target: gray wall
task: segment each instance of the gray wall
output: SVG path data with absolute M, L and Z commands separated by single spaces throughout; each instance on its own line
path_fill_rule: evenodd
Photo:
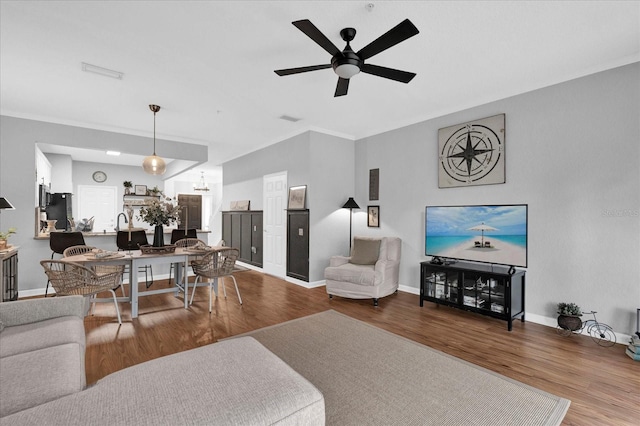
M 38 262 L 51 256 L 48 240 L 35 240 L 36 173 L 35 152 L 35 144 L 39 142 L 58 145 L 100 149 L 111 149 L 147 155 L 153 139 L 142 137 L 82 128 L 4 116 L 0 116 L 0 196 L 5 197 L 15 206 L 16 210 L 3 210 L 0 214 L 0 230 L 15 226 L 19 232 L 11 237 L 10 244 L 19 246 L 19 290 L 43 289 L 46 284 L 45 276 Z M 208 151 L 206 146 L 159 140 L 157 150 L 168 157 L 182 159 L 206 161 Z M 74 164 L 73 180 L 74 188 L 79 184 L 92 182 L 91 175 L 96 168 L 90 163 L 79 163 L 76 171 Z M 113 183 L 113 175 L 129 167 L 101 165 L 100 167 L 111 177 L 105 184 L 116 184 L 122 191 L 122 182 Z M 158 178 L 144 174 L 141 169 L 137 175 L 131 170 L 131 181 L 154 186 L 153 182 Z M 95 244 L 106 247 L 105 240 L 100 238 Z M 115 247 L 115 236 L 112 243 Z
M 419 262 L 427 259 L 424 255 L 424 206 L 430 205 L 499 204 L 527 203 L 529 207 L 529 230 L 526 308 L 529 318 L 545 323 L 555 316 L 556 302 L 576 302 L 584 309 L 598 311 L 600 320 L 613 326 L 616 331 L 628 334 L 635 330 L 635 315 L 640 302 L 640 67 L 637 63 L 452 114 L 365 139 L 356 142 L 356 200 L 365 200 L 368 195 L 368 169 L 380 167 L 380 228 L 367 228 L 364 213 L 355 222 L 356 233 L 371 235 L 399 235 L 403 240 L 400 283 L 418 289 L 419 283 Z M 438 189 L 437 172 L 437 129 L 501 113 L 506 113 L 506 184 L 446 189 Z
M 307 185 L 306 205 L 310 212 L 310 268 L 309 275 L 311 283 L 323 280 L 323 272 L 331 255 L 341 253 L 345 254 L 348 250 L 348 211 L 339 208 L 354 191 L 354 142 L 334 136 L 312 132 L 306 132 L 281 142 L 223 164 L 223 210 L 228 210 L 230 201 L 235 200 L 251 199 L 251 210 L 263 210 L 262 192 L 264 175 L 286 171 L 289 186 Z
M 395 235 L 403 239 L 400 283 L 403 289 L 415 293 L 419 291 L 419 263 L 428 259 L 424 254 L 424 206 L 429 205 L 491 204 L 529 204 L 529 251 L 526 293 L 527 319 L 554 326 L 556 304 L 561 301 L 576 302 L 586 310 L 598 310 L 599 318 L 621 333 L 629 334 L 635 331 L 635 313 L 640 304 L 640 106 L 640 65 L 636 63 L 455 113 L 356 141 L 354 153 L 349 142 L 314 132 L 285 141 L 225 164 L 224 200 L 243 199 L 243 193 L 260 200 L 261 196 L 261 175 L 289 169 L 289 185 L 308 184 L 308 208 L 312 217 L 310 266 L 312 281 L 320 280 L 330 255 L 348 253 L 348 211 L 338 208 L 352 195 L 362 208 L 354 211 L 354 235 Z M 437 129 L 501 113 L 506 114 L 506 184 L 438 190 L 437 171 Z M 368 177 L 371 168 L 380 168 L 380 201 L 368 201 Z M 380 228 L 367 228 L 366 205 L 380 205 Z M 308 165 L 308 173 L 292 173 L 291 169 L 301 164 Z

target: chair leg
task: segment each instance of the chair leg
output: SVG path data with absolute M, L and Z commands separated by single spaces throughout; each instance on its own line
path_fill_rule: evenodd
M 378 306 L 378 298 L 374 298 L 373 301 L 374 306 Z
M 232 275 L 230 275 L 234 283 L 238 298 L 239 298 L 239 302 L 241 306 L 243 304 L 239 291 L 237 284 L 237 283 L 234 276 Z
M 224 284 L 224 280 L 223 277 L 219 277 L 219 281 L 222 286 L 223 290 L 224 297 L 225 299 L 227 298 L 226 289 Z
M 214 280 L 213 279 L 209 281 L 209 313 L 213 312 L 212 311 L 212 300 L 213 284 Z
M 191 298 L 189 304 L 190 306 L 191 304 L 192 306 L 193 300 L 197 286 L 200 276 L 196 276 L 194 281 L 192 293 Z
M 118 304 L 117 301 L 116 294 L 114 290 L 108 290 L 111 292 L 116 310 L 118 321 L 119 324 L 122 325 L 121 317 Z M 94 305 L 95 307 L 95 302 Z

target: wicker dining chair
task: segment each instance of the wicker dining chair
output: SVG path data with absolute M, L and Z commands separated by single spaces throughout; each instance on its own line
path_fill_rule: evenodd
M 203 241 L 197 238 L 187 237 L 189 238 L 183 238 L 175 241 L 173 244 L 180 248 L 206 248 L 207 244 Z M 169 282 L 171 282 L 173 270 L 174 270 L 174 264 L 171 264 L 169 274 Z M 195 257 L 194 261 L 198 261 L 200 257 Z M 183 287 L 179 285 L 181 288 Z
M 190 302 L 192 304 L 196 288 L 200 279 L 207 279 L 207 283 L 209 287 L 209 312 L 212 312 L 212 287 L 215 279 L 219 277 L 223 290 L 224 295 L 226 299 L 226 290 L 224 286 L 224 277 L 232 277 L 240 305 L 243 303 L 240 295 L 236 280 L 232 273 L 234 269 L 235 263 L 239 255 L 239 250 L 235 248 L 225 248 L 207 253 L 199 260 L 192 261 L 191 265 L 196 277 Z
M 116 297 L 115 290 L 121 283 L 124 266 L 119 266 L 119 270 L 105 274 L 99 274 L 94 271 L 79 264 L 57 260 L 42 260 L 40 263 L 44 269 L 55 291 L 57 296 L 76 295 L 81 295 L 94 299 L 97 294 L 108 290 L 112 295 L 115 307 L 119 324 L 122 324 L 121 317 Z M 95 300 L 92 300 L 93 306 L 95 306 Z
M 67 257 L 84 254 L 92 252 L 95 247 L 86 245 L 77 245 L 66 248 L 63 253 L 63 257 Z M 100 275 L 108 274 L 113 272 L 117 272 L 121 270 L 121 265 L 95 265 L 90 268 Z M 120 286 L 123 297 L 127 297 L 124 290 L 124 283 L 121 282 Z

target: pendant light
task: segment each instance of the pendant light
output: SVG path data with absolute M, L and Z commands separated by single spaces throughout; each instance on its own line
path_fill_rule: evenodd
M 209 191 L 208 185 L 206 184 L 204 176 L 204 172 L 201 172 L 201 177 L 198 185 L 194 185 L 194 191 Z
M 152 175 L 161 175 L 165 173 L 166 169 L 166 164 L 164 160 L 160 157 L 156 155 L 155 149 L 156 143 L 156 122 L 155 118 L 156 114 L 160 109 L 161 107 L 153 104 L 148 106 L 154 114 L 154 137 L 153 135 L 154 144 L 153 155 L 145 158 L 142 165 L 145 172 Z

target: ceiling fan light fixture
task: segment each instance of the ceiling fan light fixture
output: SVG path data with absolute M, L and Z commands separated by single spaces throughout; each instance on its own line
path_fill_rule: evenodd
M 155 151 L 156 139 L 156 119 L 155 121 L 156 114 L 161 108 L 160 106 L 151 104 L 149 107 L 154 114 L 154 134 L 153 138 L 154 144 L 153 155 L 149 156 L 145 158 L 142 165 L 145 172 L 152 175 L 161 175 L 165 173 L 166 169 L 166 163 L 161 157 L 157 156 Z
M 360 68 L 356 65 L 348 63 L 346 64 L 338 65 L 334 70 L 336 74 L 340 77 L 345 79 L 349 79 L 360 72 Z

